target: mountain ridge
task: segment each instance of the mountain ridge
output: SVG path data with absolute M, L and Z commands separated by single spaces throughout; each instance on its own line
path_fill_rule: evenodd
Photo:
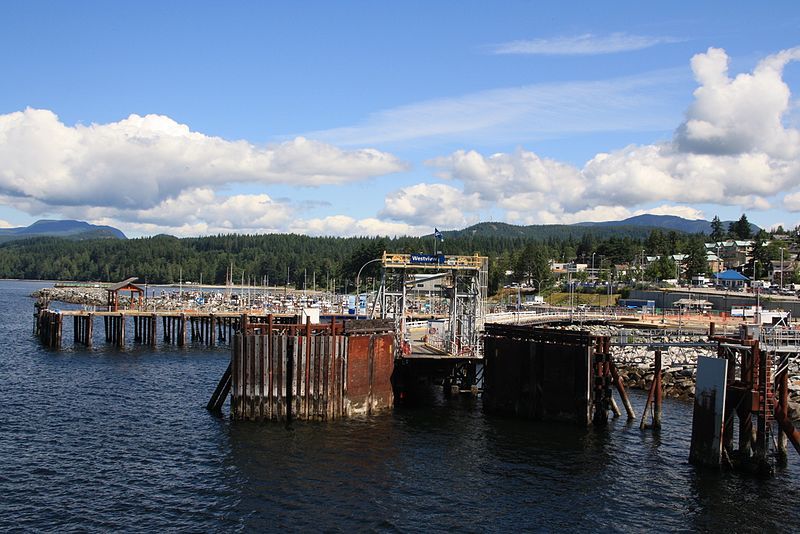
M 711 234 L 711 222 L 700 219 L 692 220 L 670 215 L 644 214 L 617 221 L 587 222 L 567 224 L 517 225 L 501 222 L 481 222 L 460 230 L 443 231 L 444 237 L 488 236 L 499 236 L 517 237 L 525 239 L 542 239 L 570 237 L 580 238 L 587 234 L 600 238 L 615 237 L 626 237 L 645 238 L 652 230 L 673 231 L 689 234 L 703 233 L 707 235 Z M 751 229 L 755 235 L 760 229 L 758 226 L 751 223 Z M 734 221 L 721 221 L 725 229 Z
M 84 221 L 70 220 L 41 219 L 26 227 L 0 228 L 0 243 L 24 239 L 40 237 L 59 237 L 74 240 L 101 239 L 127 239 L 124 233 L 118 229 L 110 226 L 94 225 Z

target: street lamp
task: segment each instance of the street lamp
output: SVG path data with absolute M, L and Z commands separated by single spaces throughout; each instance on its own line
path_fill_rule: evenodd
M 358 310 L 360 301 L 359 294 L 359 285 L 360 277 L 361 273 L 366 266 L 370 264 L 375 262 L 382 261 L 382 258 L 375 258 L 377 259 L 370 260 L 363 264 L 359 270 L 356 277 L 355 282 L 356 301 L 355 303 L 356 317 L 358 317 Z
M 596 273 L 594 269 L 594 260 L 596 252 L 592 252 L 591 261 L 591 270 L 594 283 L 597 279 Z

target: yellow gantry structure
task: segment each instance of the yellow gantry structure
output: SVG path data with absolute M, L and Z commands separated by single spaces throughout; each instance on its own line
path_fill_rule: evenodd
M 488 261 L 488 257 L 476 255 L 470 256 L 463 256 L 459 255 L 453 256 L 420 254 L 410 253 L 392 253 L 384 252 L 382 261 L 384 268 L 397 269 L 430 269 L 447 270 L 451 269 L 464 270 L 476 270 L 480 271 Z
M 482 358 L 481 332 L 483 327 L 488 280 L 488 257 L 479 255 L 465 256 L 454 255 L 411 253 L 394 253 L 384 252 L 382 258 L 383 271 L 381 286 L 376 299 L 379 304 L 382 319 L 394 318 L 397 337 L 398 357 L 451 357 L 465 359 L 478 359 Z M 426 279 L 442 278 L 441 283 L 427 293 L 430 305 L 432 296 L 438 299 L 446 313 L 445 317 L 438 316 L 446 325 L 436 339 L 437 351 L 435 355 L 419 351 L 407 328 L 406 322 L 412 315 L 411 305 L 416 298 L 408 292 L 418 280 L 413 273 L 418 271 L 437 272 Z M 432 345 L 430 335 L 425 346 Z M 433 318 L 434 310 L 429 310 Z

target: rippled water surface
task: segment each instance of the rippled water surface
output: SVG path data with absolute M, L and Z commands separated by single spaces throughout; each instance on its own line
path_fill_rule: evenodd
M 687 464 L 691 415 L 690 404 L 666 401 L 664 428 L 658 435 L 618 420 L 605 431 L 515 420 L 483 415 L 479 399 L 445 399 L 433 393 L 424 403 L 378 417 L 333 423 L 296 423 L 290 428 L 275 424 L 233 424 L 210 416 L 203 408 L 227 364 L 227 350 L 129 347 L 124 353 L 106 349 L 100 341 L 92 351 L 72 347 L 68 329 L 62 352 L 45 352 L 32 336 L 32 290 L 44 284 L 0 281 L 0 530 L 151 530 L 160 529 L 200 531 L 269 529 L 410 531 L 456 529 L 468 531 L 569 530 L 793 530 L 800 522 L 800 458 L 794 455 L 774 479 L 763 480 L 725 473 L 699 472 Z M 641 412 L 645 396 L 633 392 L 634 407 Z

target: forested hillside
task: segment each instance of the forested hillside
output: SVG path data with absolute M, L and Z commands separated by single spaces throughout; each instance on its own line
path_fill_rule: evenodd
M 163 236 L 126 240 L 98 240 L 77 242 L 56 238 L 40 238 L 7 243 L 0 246 L 0 278 L 117 281 L 134 275 L 150 283 L 177 283 L 181 274 L 184 280 L 223 284 L 229 269 L 233 264 L 233 279 L 239 283 L 242 276 L 260 281 L 266 276 L 273 285 L 285 285 L 288 267 L 290 285 L 301 287 L 305 272 L 309 286 L 315 274 L 318 286 L 325 287 L 326 281 L 335 279 L 338 288 L 352 287 L 358 269 L 369 260 L 380 257 L 383 251 L 431 253 L 434 245 L 433 238 L 342 238 L 274 234 L 270 235 L 227 235 L 181 239 Z M 608 262 L 632 262 L 641 252 L 671 254 L 685 249 L 693 238 L 685 234 L 653 230 L 646 238 L 620 237 L 599 238 L 589 231 L 578 238 L 571 236 L 538 240 L 518 236 L 474 235 L 449 236 L 437 246 L 447 254 L 482 254 L 490 257 L 490 285 L 495 287 L 506 270 L 530 271 L 532 259 L 567 261 L 575 260 L 589 262 L 592 253 Z M 361 277 L 374 276 L 379 272 L 379 264 L 371 264 Z

